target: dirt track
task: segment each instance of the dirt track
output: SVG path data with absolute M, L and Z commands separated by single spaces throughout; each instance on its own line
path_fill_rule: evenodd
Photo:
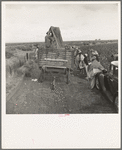
M 74 75 L 70 75 L 70 83 L 67 85 L 64 78 L 63 77 L 56 80 L 56 86 L 55 90 L 51 90 L 51 81 L 50 77 L 45 79 L 47 80 L 42 83 L 34 82 L 29 78 L 24 78 L 23 82 L 21 84 L 19 89 L 7 102 L 6 109 L 6 113 L 9 114 L 67 114 L 98 113 L 115 113 L 115 111 L 113 105 L 106 99 L 104 97 L 100 92 L 95 89 L 94 90 L 90 90 L 88 86 L 88 81 L 86 81 L 84 77 Z

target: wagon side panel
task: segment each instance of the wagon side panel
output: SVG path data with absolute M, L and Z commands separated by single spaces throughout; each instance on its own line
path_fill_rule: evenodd
M 39 50 L 38 61 L 39 67 L 42 67 L 43 65 L 58 66 L 66 66 L 67 68 L 71 68 L 73 69 L 74 62 L 73 51 L 62 49 L 45 49 L 43 48 Z M 61 59 L 69 61 L 66 63 L 66 62 L 50 61 L 46 61 L 45 58 L 54 59 Z

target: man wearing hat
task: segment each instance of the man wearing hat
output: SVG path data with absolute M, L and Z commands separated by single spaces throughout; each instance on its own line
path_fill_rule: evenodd
M 35 56 L 37 60 L 38 57 L 38 52 L 39 48 L 37 44 L 35 51 Z
M 87 77 L 85 78 L 88 79 L 89 78 L 88 65 L 89 65 L 88 60 L 88 54 L 84 54 L 84 66 L 86 70 Z
M 79 57 L 79 66 L 80 72 L 81 70 L 84 75 L 84 57 L 85 59 L 84 55 L 83 55 L 81 50 L 79 49 L 78 53 Z
M 34 44 L 33 46 L 32 44 L 32 48 L 34 53 L 34 56 L 37 60 L 38 56 L 38 52 L 39 48 L 38 44 Z
M 91 62 L 91 58 L 94 56 L 96 56 L 96 60 L 99 61 L 99 55 L 97 51 L 92 49 L 90 51 L 90 60 Z
M 92 56 L 94 57 L 91 57 L 91 65 L 90 65 L 88 70 L 89 74 L 90 84 L 91 89 L 93 89 L 95 84 L 95 75 L 98 73 L 103 71 L 104 69 L 104 67 L 100 64 L 101 63 L 97 61 L 96 56 Z
M 52 44 L 54 41 L 53 33 L 50 31 L 49 30 L 46 34 L 45 39 L 45 44 L 46 48 L 50 48 L 52 45 Z

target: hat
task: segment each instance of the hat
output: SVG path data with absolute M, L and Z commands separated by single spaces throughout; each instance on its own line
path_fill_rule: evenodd
M 91 57 L 91 61 L 95 60 L 96 58 L 96 56 L 92 56 L 94 57 Z
M 78 53 L 82 53 L 82 51 L 78 49 Z
M 88 55 L 89 54 L 85 54 L 86 58 Z

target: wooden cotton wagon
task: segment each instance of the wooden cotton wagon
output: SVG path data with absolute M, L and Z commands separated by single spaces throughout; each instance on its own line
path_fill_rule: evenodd
M 56 52 L 53 51 L 58 51 L 56 50 L 58 49 L 54 50 L 54 48 L 52 53 L 48 48 L 48 54 L 47 54 L 43 52 L 43 54 L 41 54 L 41 50 L 40 49 L 39 58 L 39 62 L 40 74 L 39 81 L 42 82 L 44 81 L 46 76 L 48 76 L 48 75 L 53 77 L 53 81 L 52 82 L 54 87 L 55 85 L 55 78 L 58 77 L 62 76 L 66 78 L 66 82 L 68 85 L 69 81 L 69 75 L 72 63 L 71 59 L 72 55 L 72 52 L 65 52 L 67 51 L 62 49 L 58 55 L 58 57 Z
M 69 77 L 70 69 L 72 68 L 73 62 L 73 52 L 64 48 L 62 43 L 63 43 L 60 31 L 61 30 L 57 27 L 50 27 L 48 33 L 51 32 L 51 38 L 50 35 L 48 35 L 46 36 L 45 47 L 39 49 L 38 58 L 38 63 L 40 70 L 40 72 L 39 81 L 42 82 L 44 81 L 46 76 L 50 76 L 53 77 L 53 82 L 52 80 L 53 88 L 55 85 L 55 78 L 58 77 L 62 76 L 66 78 L 66 82 L 68 85 L 69 81 Z M 49 43 L 50 39 L 53 39 L 53 42 L 47 44 L 46 42 L 48 41 Z

